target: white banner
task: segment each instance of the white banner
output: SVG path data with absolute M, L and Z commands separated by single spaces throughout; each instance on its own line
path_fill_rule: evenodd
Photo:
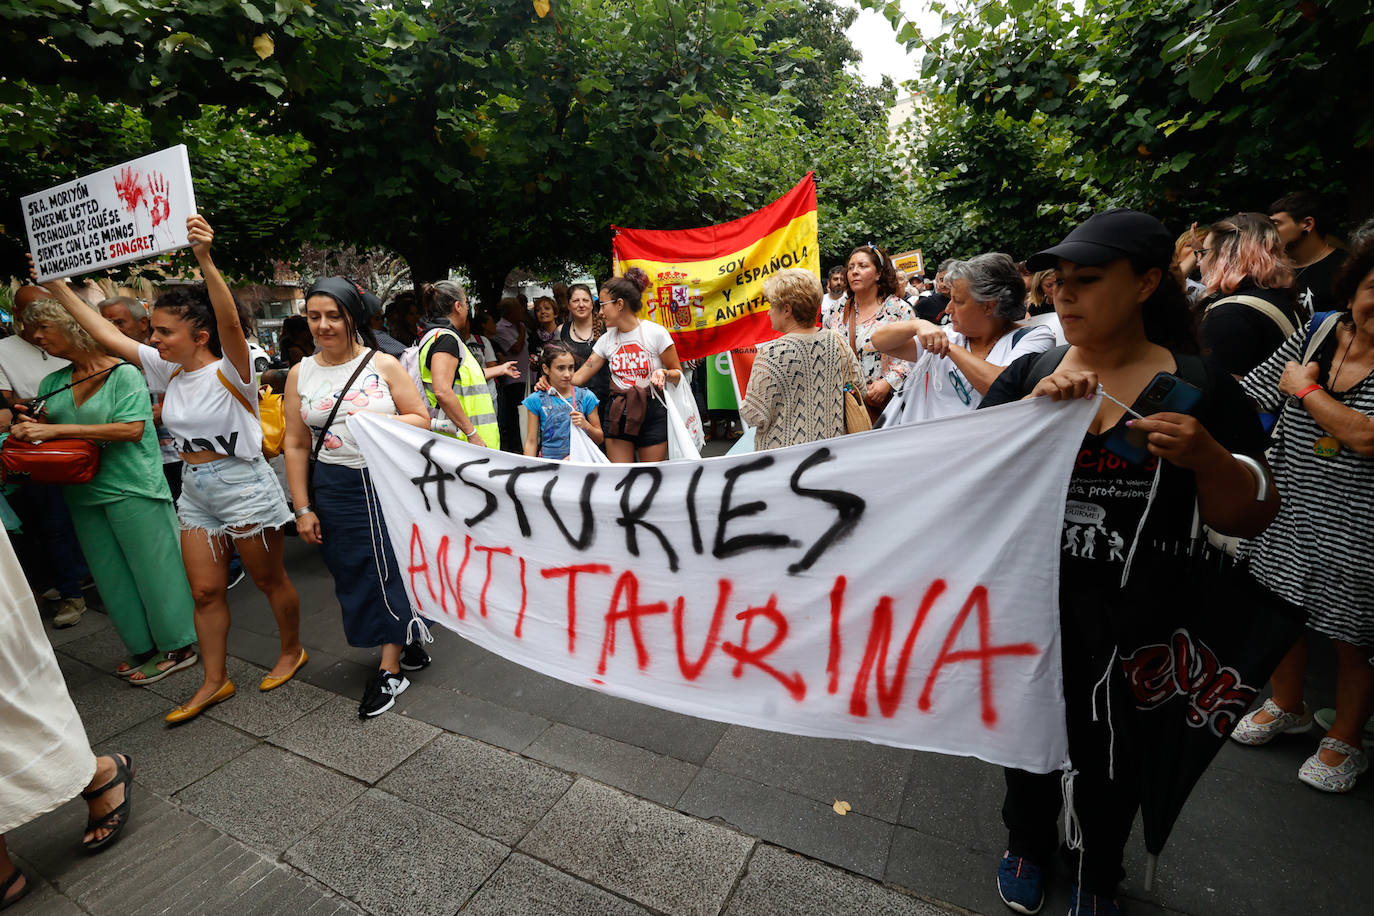
M 564 681 L 689 715 L 796 734 L 853 739 L 980 758 L 1037 772 L 1056 770 L 1067 757 L 1060 666 L 1057 603 L 1059 544 L 1069 474 L 1097 402 L 1056 403 L 1040 399 L 943 419 L 762 453 L 658 464 L 580 465 L 487 450 L 360 411 L 348 420 L 371 468 L 400 569 L 417 610 L 491 652 Z
M 187 246 L 186 220 L 196 209 L 186 146 L 178 145 L 21 198 L 28 238 L 39 281 L 85 273 Z

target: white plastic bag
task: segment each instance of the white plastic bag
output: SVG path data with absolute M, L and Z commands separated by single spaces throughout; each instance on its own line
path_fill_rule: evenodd
M 943 385 L 936 370 L 941 359 L 926 350 L 913 365 L 904 382 L 902 391 L 890 399 L 881 416 L 879 426 L 885 428 L 908 424 L 929 418 L 928 400 L 923 397 L 920 389 L 927 385 Z
M 704 445 L 705 439 L 704 429 L 696 400 L 691 390 L 692 370 L 682 370 L 682 377 L 680 383 L 670 383 L 665 386 L 665 390 L 671 400 L 675 402 L 684 426 L 698 450 Z
M 652 396 L 658 399 L 665 407 L 667 414 L 668 438 L 668 460 L 692 459 L 699 460 L 701 456 L 697 445 L 684 423 L 677 404 L 677 399 L 669 393 L 661 392 L 655 389 Z
M 590 438 L 588 434 L 579 427 L 569 424 L 569 461 L 574 463 L 595 464 L 601 464 L 610 463 L 608 458 L 595 444 Z

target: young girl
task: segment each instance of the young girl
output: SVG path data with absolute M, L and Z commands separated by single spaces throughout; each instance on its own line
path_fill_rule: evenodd
M 587 384 L 603 366 L 609 365 L 612 382 L 611 400 L 607 408 L 606 449 L 611 461 L 617 463 L 640 461 L 663 461 L 668 455 L 667 409 L 647 390 L 649 386 L 662 390 L 668 381 L 680 382 L 682 377 L 674 343 L 668 331 L 660 325 L 639 318 L 643 290 L 648 286 L 648 276 L 641 270 L 633 267 L 625 277 L 613 277 L 600 291 L 601 311 L 608 329 L 598 340 L 583 366 L 575 373 L 572 382 L 579 386 Z
M 283 527 L 292 516 L 276 477 L 261 454 L 262 432 L 256 408 L 257 392 L 243 325 L 245 316 L 210 257 L 213 229 L 198 213 L 187 219 L 188 238 L 205 283 L 168 290 L 154 303 L 150 346 L 127 338 L 118 328 L 75 296 L 64 282 L 52 281 L 45 286 L 102 347 L 143 369 L 150 387 L 166 390 L 161 417 L 183 460 L 182 491 L 177 501 L 183 562 L 195 604 L 194 619 L 204 671 L 204 684 L 189 700 L 165 716 L 171 724 L 186 721 L 236 693 L 225 668 L 230 617 L 226 596 L 232 542 L 253 580 L 269 601 L 280 632 L 281 654 L 259 689 L 270 690 L 288 681 L 307 660 L 299 639 L 299 598 L 283 566 Z
M 304 358 L 290 370 L 285 395 L 287 473 L 301 540 L 319 546 L 332 575 L 349 645 L 362 648 L 381 647 L 381 663 L 364 690 L 358 714 L 365 719 L 386 711 L 410 684 L 403 671 L 424 669 L 431 661 L 410 630 L 413 614 L 377 501 L 367 464 L 346 422 L 350 415 L 365 410 L 428 429 L 430 418 L 419 393 L 396 358 L 376 351 L 369 324 L 371 315 L 356 286 L 343 277 L 319 279 L 306 295 L 306 317 L 319 352 Z
M 602 444 L 604 437 L 597 412 L 598 400 L 589 390 L 573 386 L 574 358 L 565 346 L 558 343 L 548 343 L 543 349 L 541 359 L 544 379 L 548 387 L 529 395 L 522 403 L 530 415 L 524 449 L 524 455 L 564 460 L 570 453 L 570 424 L 584 431 L 596 444 Z

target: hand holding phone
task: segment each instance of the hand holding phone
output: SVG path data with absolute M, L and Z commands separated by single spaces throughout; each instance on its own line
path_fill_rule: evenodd
M 1149 447 L 1149 434 L 1158 431 L 1174 440 L 1181 431 L 1173 429 L 1156 429 L 1157 425 L 1163 421 L 1146 421 L 1153 415 L 1165 413 L 1187 416 L 1197 406 L 1202 396 L 1201 390 L 1170 373 L 1161 372 L 1156 375 L 1147 386 L 1133 408 L 1147 420 L 1131 420 L 1124 418 L 1112 431 L 1104 445 L 1108 450 L 1134 464 L 1143 464 L 1154 454 Z M 1194 420 L 1192 425 L 1202 428 Z

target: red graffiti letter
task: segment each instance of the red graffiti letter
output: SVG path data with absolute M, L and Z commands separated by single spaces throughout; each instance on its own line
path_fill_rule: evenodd
M 982 720 L 990 726 L 996 723 L 997 715 L 992 699 L 993 687 L 992 683 L 991 658 L 1004 655 L 1031 656 L 1040 654 L 1040 650 L 1030 642 L 998 646 L 990 645 L 990 618 L 986 588 L 980 585 L 973 589 L 950 628 L 939 655 L 928 676 L 918 702 L 918 708 L 924 712 L 930 709 L 930 696 L 939 673 L 945 664 L 977 660 L 980 664 L 980 685 L 982 697 Z M 975 650 L 950 651 L 971 611 L 976 608 L 978 613 L 978 633 L 979 647 Z
M 787 689 L 794 699 L 799 702 L 804 699 L 807 690 L 800 672 L 795 672 L 789 677 L 762 661 L 781 645 L 787 634 L 789 626 L 785 617 L 776 607 L 776 594 L 770 596 L 767 603 L 760 607 L 752 607 L 735 616 L 744 622 L 739 646 L 727 642 L 721 646 L 721 651 L 736 659 L 736 664 L 732 673 L 735 678 L 741 677 L 745 664 L 756 667 L 773 677 Z M 749 637 L 753 622 L 758 617 L 766 617 L 776 630 L 769 642 L 761 648 L 749 649 Z
M 869 678 L 876 664 L 876 690 L 880 713 L 887 718 L 893 716 L 899 707 L 913 647 L 933 604 L 947 588 L 943 579 L 937 579 L 932 582 L 925 593 L 899 655 L 896 670 L 890 687 L 887 680 L 888 654 L 891 640 L 892 620 L 892 599 L 883 595 L 874 611 L 873 621 L 863 659 L 856 678 L 850 704 L 850 713 L 860 717 L 868 715 L 867 692 Z
M 480 593 L 480 614 L 486 618 L 488 609 L 487 596 L 488 588 L 492 580 L 492 563 L 494 554 L 511 555 L 511 548 L 507 547 L 497 548 L 478 546 L 477 551 L 487 553 L 486 566 L 486 577 Z
M 436 555 L 436 573 L 440 581 L 440 595 L 441 607 L 446 613 L 448 596 L 452 595 L 455 602 L 455 613 L 460 620 L 465 618 L 465 605 L 461 594 L 462 576 L 471 547 L 471 536 L 466 536 L 464 555 L 457 579 L 451 579 L 449 574 L 450 570 L 449 557 L 450 538 L 446 534 L 441 540 Z
M 721 579 L 718 583 L 718 598 L 702 653 L 695 662 L 689 662 L 685 654 L 683 621 L 684 611 L 684 599 L 679 596 L 673 609 L 673 621 L 679 667 L 686 679 L 690 681 L 697 679 L 715 648 L 717 644 L 724 611 L 732 591 L 732 584 L 729 580 Z
M 576 578 L 579 573 L 607 574 L 611 573 L 611 566 L 603 564 L 582 564 L 564 567 L 541 569 L 541 577 L 548 579 L 566 575 L 568 579 L 567 604 L 567 616 L 568 650 L 570 655 L 574 654 L 576 626 Z
M 838 692 L 842 644 L 840 624 L 844 595 L 847 583 L 846 576 L 837 576 L 830 597 L 831 602 L 830 643 L 826 670 L 829 676 L 827 691 L 832 694 Z
M 668 609 L 666 602 L 658 602 L 646 605 L 639 603 L 637 578 L 632 571 L 625 571 L 617 580 L 606 616 L 601 657 L 596 673 L 605 674 L 608 655 L 614 654 L 617 623 L 621 620 L 628 620 L 636 651 L 638 667 L 642 670 L 649 664 L 649 655 L 643 641 L 639 626 L 639 618 L 647 615 L 667 613 Z M 621 610 L 622 596 L 625 596 L 625 608 Z
M 423 572 L 425 585 L 432 599 L 437 599 L 430 579 L 428 564 L 421 536 L 417 524 L 413 523 L 410 544 L 410 563 L 408 569 L 412 594 L 416 598 L 417 605 L 421 603 L 420 594 L 415 581 L 417 572 Z

